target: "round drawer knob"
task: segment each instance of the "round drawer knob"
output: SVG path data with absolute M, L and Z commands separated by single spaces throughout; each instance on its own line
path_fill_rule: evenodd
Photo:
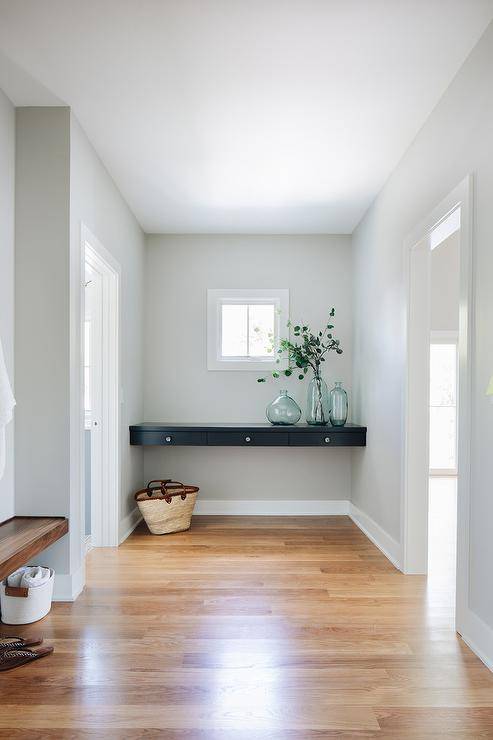
M 331 440 L 330 437 L 328 437 L 328 436 L 324 438 L 324 442 L 328 444 L 328 442 L 329 444 Z
M 165 439 L 166 443 L 170 443 L 172 441 L 172 437 L 170 436 L 166 436 Z
M 245 442 L 249 443 L 251 442 L 251 438 L 250 436 L 246 436 L 245 438 Z

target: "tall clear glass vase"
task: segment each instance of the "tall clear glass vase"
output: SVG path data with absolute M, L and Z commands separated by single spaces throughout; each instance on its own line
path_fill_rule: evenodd
M 328 390 L 327 386 L 321 375 L 316 374 L 310 382 L 308 388 L 307 402 L 306 419 L 307 423 L 313 425 L 325 425 L 329 423 L 330 405 Z
M 330 392 L 330 420 L 332 426 L 344 426 L 347 420 L 348 414 L 348 400 L 347 393 L 342 386 L 342 382 L 337 381 L 334 388 Z

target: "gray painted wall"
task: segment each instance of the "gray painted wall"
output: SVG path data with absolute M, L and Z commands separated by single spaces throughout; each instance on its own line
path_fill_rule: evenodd
M 16 392 L 17 400 L 15 437 L 16 515 L 70 515 L 69 342 L 70 338 L 69 303 L 70 116 L 68 108 L 54 108 L 18 108 L 16 112 L 16 162 L 15 339 Z M 62 574 L 70 574 L 69 544 L 66 537 L 43 553 L 43 562 Z
M 12 386 L 14 385 L 14 219 L 15 171 L 15 110 L 9 99 L 0 91 L 0 335 L 7 369 Z M 14 421 L 6 428 L 6 465 L 4 475 L 0 482 L 0 522 L 14 515 Z
M 145 241 L 143 232 L 73 114 L 71 120 L 71 209 L 70 214 L 72 261 L 74 273 L 72 277 L 74 284 L 81 284 L 80 265 L 80 230 L 82 222 L 121 265 L 121 297 L 120 316 L 121 322 L 120 413 L 121 429 L 120 534 L 123 535 L 128 527 L 128 518 L 135 508 L 133 493 L 143 484 L 143 454 L 141 449 L 128 444 L 128 425 L 142 421 L 143 415 L 143 354 Z M 80 346 L 80 303 L 76 302 L 71 308 L 78 319 L 73 326 L 75 346 Z M 75 372 L 79 370 L 80 358 L 74 357 Z
M 131 493 L 143 483 L 142 450 L 128 446 L 128 425 L 142 419 L 142 355 L 144 236 L 137 222 L 68 108 L 17 108 L 16 252 L 16 302 L 15 306 L 17 419 L 16 430 L 16 514 L 70 515 L 70 535 L 45 552 L 42 560 L 54 568 L 60 576 L 67 576 L 61 591 L 73 590 L 84 581 L 81 536 L 84 532 L 82 486 L 84 479 L 83 440 L 81 413 L 80 292 L 83 280 L 81 273 L 81 222 L 85 224 L 120 263 L 122 270 L 121 333 L 121 488 L 120 525 L 123 532 L 127 526 L 126 516 L 134 509 Z
M 357 414 L 369 427 L 367 448 L 355 458 L 352 473 L 353 502 L 396 539 L 400 540 L 400 519 L 403 435 L 402 401 L 406 359 L 405 334 L 405 300 L 403 246 L 405 238 L 468 173 L 474 173 L 474 330 L 472 356 L 473 371 L 471 516 L 470 523 L 470 608 L 474 614 L 493 629 L 493 588 L 489 587 L 493 560 L 493 539 L 490 534 L 493 517 L 492 481 L 493 477 L 493 406 L 484 394 L 493 368 L 492 324 L 493 320 L 493 221 L 492 217 L 493 185 L 493 25 L 490 25 L 405 155 L 354 234 L 355 272 L 354 400 Z M 489 649 L 484 643 L 476 645 L 488 655 Z
M 265 406 L 286 386 L 304 411 L 307 383 L 293 379 L 257 384 L 258 372 L 208 371 L 206 364 L 206 288 L 289 288 L 291 315 L 295 320 L 321 326 L 331 305 L 337 308 L 336 329 L 345 351 L 342 356 L 332 355 L 326 363 L 326 378 L 329 385 L 340 379 L 351 390 L 352 258 L 350 236 L 295 236 L 153 235 L 148 238 L 145 302 L 146 351 L 145 376 L 145 419 L 191 422 L 265 422 Z M 297 499 L 348 499 L 350 494 L 350 451 L 345 449 L 325 451 L 318 450 L 248 449 L 153 448 L 145 450 L 145 478 L 170 477 L 200 484 L 202 498 L 221 499 Z

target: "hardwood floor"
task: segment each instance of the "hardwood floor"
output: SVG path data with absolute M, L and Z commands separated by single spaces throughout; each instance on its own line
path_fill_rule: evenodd
M 425 577 L 401 575 L 347 517 L 288 518 L 196 517 L 190 532 L 156 538 L 141 527 L 118 549 L 92 550 L 87 558 L 87 589 L 74 604 L 55 604 L 49 617 L 24 632 L 42 630 L 46 642 L 55 646 L 54 655 L 0 676 L 0 737 L 63 738 L 96 737 L 113 738 L 160 737 L 172 740 L 316 740 L 324 738 L 372 738 L 393 739 L 493 738 L 493 676 L 455 634 L 450 586 L 428 590 Z M 2 632 L 20 632 L 15 628 L 2 628 Z

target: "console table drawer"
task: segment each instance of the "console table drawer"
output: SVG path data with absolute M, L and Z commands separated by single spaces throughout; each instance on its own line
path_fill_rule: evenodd
M 343 427 L 315 427 L 304 424 L 293 426 L 275 426 L 266 423 L 252 424 L 218 424 L 214 425 L 149 422 L 130 426 L 130 444 L 145 446 L 171 446 L 178 445 L 201 446 L 223 446 L 268 447 L 291 446 L 305 447 L 366 446 L 366 427 L 350 423 Z
M 338 432 L 327 430 L 318 432 L 298 432 L 294 431 L 289 433 L 289 444 L 292 446 L 322 446 L 326 447 L 337 446 L 360 446 L 365 444 L 364 434 L 361 433 L 337 431 Z
M 207 436 L 206 432 L 196 431 L 179 431 L 175 432 L 157 431 L 142 431 L 138 430 L 131 433 L 131 443 L 143 445 L 162 445 L 166 446 L 181 445 L 194 445 L 198 446 L 207 444 Z
M 274 432 L 276 433 L 252 431 L 247 430 L 245 431 L 232 432 L 230 431 L 208 432 L 208 444 L 214 446 L 248 446 L 252 447 L 259 446 L 287 446 L 289 443 L 289 436 L 287 432 Z

